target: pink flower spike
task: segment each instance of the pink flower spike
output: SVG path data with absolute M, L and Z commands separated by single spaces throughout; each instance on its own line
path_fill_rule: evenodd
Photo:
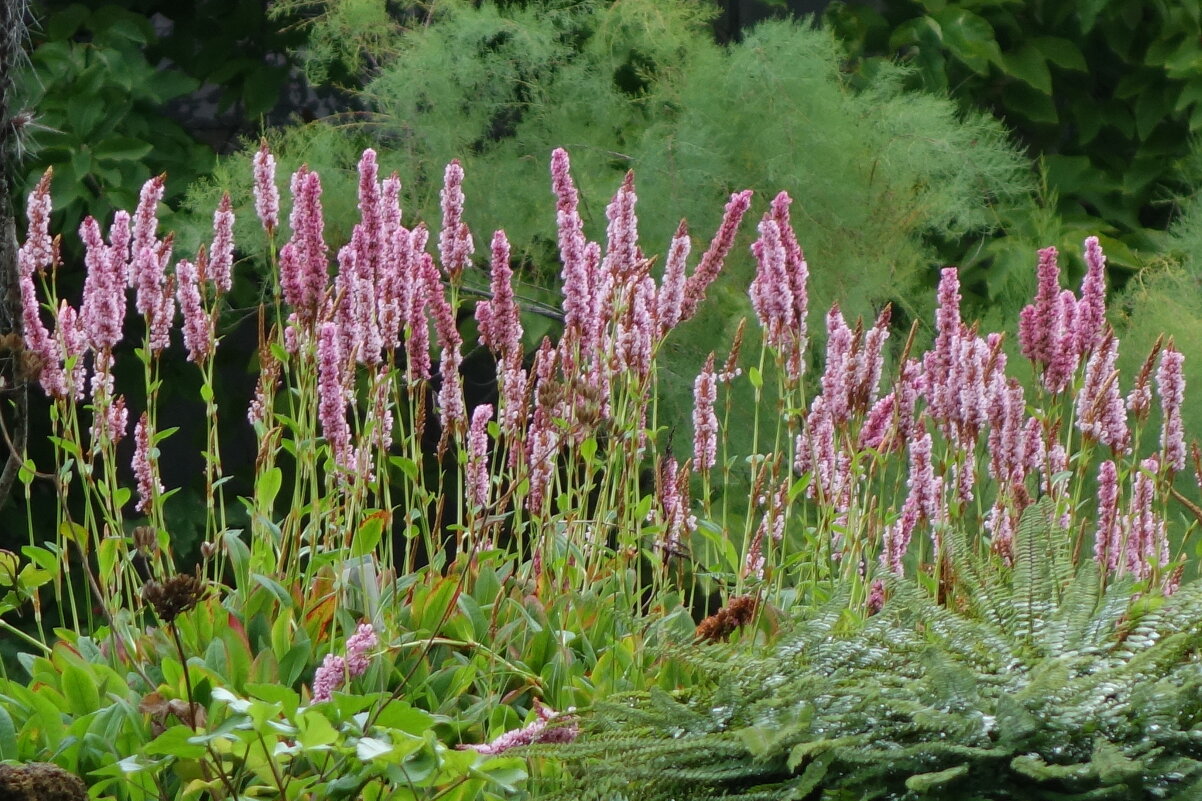
M 510 257 L 510 246 L 503 231 L 499 230 L 494 233 L 491 245 L 491 300 L 477 302 L 476 311 L 481 343 L 498 353 L 507 354 L 516 352 L 521 346 L 522 329 L 519 312 L 512 289 L 512 270 L 509 265 Z
M 513 748 L 542 743 L 566 743 L 574 741 L 580 732 L 574 721 L 566 725 L 548 726 L 549 722 L 562 716 L 539 704 L 537 711 L 537 718 L 522 728 L 506 732 L 487 744 L 461 744 L 456 747 L 460 750 L 473 750 L 486 755 L 497 755 Z M 574 711 L 569 708 L 568 713 Z
M 439 251 L 442 267 L 452 279 L 456 280 L 466 267 L 470 266 L 470 258 L 474 249 L 469 229 L 462 219 L 465 198 L 462 189 L 464 173 L 459 161 L 454 159 L 446 168 L 444 176 L 444 187 L 441 192 L 443 224 L 439 240 Z
M 357 625 L 356 632 L 349 637 L 346 642 L 346 661 L 347 671 L 350 677 L 358 677 L 365 673 L 370 663 L 369 652 L 378 647 L 379 641 L 373 627 L 369 622 Z
M 634 176 L 632 171 L 627 171 L 622 184 L 607 207 L 606 216 L 609 223 L 607 229 L 607 247 L 601 270 L 613 276 L 618 283 L 623 284 L 636 272 L 639 259 L 636 207 L 637 197 L 634 187 Z
M 730 200 L 726 205 L 723 220 L 719 228 L 694 273 L 686 280 L 680 321 L 686 321 L 694 316 L 700 303 L 704 299 L 707 288 L 715 280 L 733 244 L 741 219 L 749 208 L 752 195 L 752 190 L 745 190 L 731 195 Z
M 331 700 L 333 691 L 342 685 L 347 672 L 346 660 L 342 657 L 331 654 L 327 654 L 321 666 L 316 670 L 312 686 L 312 696 L 314 704 Z
M 132 239 L 132 256 L 137 261 L 142 253 L 148 249 L 152 252 L 156 250 L 158 221 L 157 216 L 157 206 L 162 200 L 165 187 L 165 175 L 159 175 L 147 181 L 142 188 L 137 209 L 133 218 Z M 141 280 L 139 274 L 131 274 L 129 278 L 131 285 L 141 285 L 136 283 Z M 139 300 L 139 312 L 145 314 Z
M 1090 354 L 1101 342 L 1105 333 L 1105 273 L 1106 261 L 1097 237 L 1092 235 L 1084 241 L 1084 257 L 1087 267 L 1087 271 L 1082 283 L 1080 304 L 1076 321 L 1076 328 L 1079 351 L 1083 354 Z
M 1055 343 L 1056 322 L 1060 315 L 1059 302 L 1060 291 L 1059 280 L 1058 252 L 1053 246 L 1039 251 L 1038 276 L 1038 286 L 1034 303 L 1027 306 L 1020 312 L 1019 339 L 1022 354 L 1036 363 L 1045 365 L 1052 361 L 1055 354 Z
M 176 266 L 177 292 L 179 305 L 183 316 L 183 333 L 185 346 L 188 352 L 188 360 L 199 364 L 211 353 L 213 342 L 213 331 L 211 318 L 204 310 L 199 289 L 199 279 L 196 266 L 191 261 L 181 260 Z
M 1186 449 L 1182 416 L 1182 409 L 1184 401 L 1185 383 L 1183 371 L 1184 354 L 1174 348 L 1171 339 L 1162 352 L 1159 366 L 1156 375 L 1157 388 L 1162 409 L 1161 447 L 1164 463 L 1174 471 L 1184 470 L 1186 463 Z
M 156 464 L 157 459 L 152 454 L 151 436 L 147 413 L 144 411 L 135 427 L 135 448 L 132 465 L 136 479 L 139 499 L 134 508 L 140 512 L 147 512 L 155 498 L 163 492 L 163 487 L 158 478 Z
M 671 242 L 664 270 L 662 283 L 657 296 L 657 312 L 660 328 L 660 337 L 664 336 L 680 322 L 686 277 L 686 264 L 691 245 L 686 222 L 682 219 Z
M 468 436 L 466 473 L 467 495 L 470 505 L 483 510 L 488 504 L 490 485 L 490 478 L 488 458 L 488 439 L 487 424 L 492 419 L 494 408 L 489 404 L 481 404 L 473 410 Z
M 53 264 L 56 259 L 56 251 L 53 240 L 49 233 L 50 218 L 52 213 L 52 203 L 50 188 L 53 171 L 51 167 L 47 169 L 27 199 L 26 214 L 28 222 L 26 240 L 19 250 L 18 259 L 22 270 L 29 273 L 40 272 Z
M 345 471 L 354 471 L 354 456 L 350 441 L 350 430 L 346 418 L 346 396 L 343 387 L 344 358 L 339 345 L 338 328 L 334 322 L 322 323 L 318 343 L 318 383 L 319 401 L 318 414 L 324 436 L 337 466 Z
M 232 284 L 232 270 L 234 249 L 233 236 L 233 228 L 235 219 L 228 193 L 225 193 L 214 215 L 214 236 L 209 253 L 209 259 L 206 277 L 213 282 L 220 293 L 228 293 Z
M 1097 528 L 1094 552 L 1095 560 L 1105 574 L 1118 568 L 1122 539 L 1122 528 L 1119 516 L 1119 491 L 1116 464 L 1111 460 L 1104 460 L 1099 467 L 1098 484 Z
M 702 371 L 695 380 L 693 421 L 694 431 L 694 466 L 704 474 L 716 465 L 718 421 L 714 408 L 717 395 L 717 380 L 715 374 L 715 355 L 711 352 Z
M 279 209 L 280 197 L 278 188 L 275 183 L 275 160 L 268 148 L 266 139 L 262 139 L 260 146 L 253 159 L 254 191 L 256 212 L 265 230 L 270 236 L 279 227 Z

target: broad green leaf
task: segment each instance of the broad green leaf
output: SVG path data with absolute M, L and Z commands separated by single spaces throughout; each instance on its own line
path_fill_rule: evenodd
M 1066 38 L 1053 36 L 1041 36 L 1032 38 L 1031 42 L 1047 61 L 1063 69 L 1081 72 L 1088 72 L 1087 62 L 1077 45 L 1071 40 Z
M 1008 74 L 1024 82 L 1044 95 L 1052 95 L 1052 81 L 1046 58 L 1033 44 L 1026 44 L 1017 51 L 1003 54 L 1003 62 L 1005 70 Z
M 20 757 L 18 746 L 15 726 L 12 717 L 2 704 L 0 704 L 0 760 L 12 760 L 19 761 Z
M 68 704 L 69 710 L 74 716 L 82 716 L 96 711 L 99 706 L 99 694 L 95 679 L 87 670 L 78 665 L 68 663 L 62 668 L 61 688 Z
M 94 146 L 93 151 L 96 159 L 110 161 L 139 161 L 147 156 L 154 146 L 149 142 L 126 136 L 117 135 L 106 138 Z

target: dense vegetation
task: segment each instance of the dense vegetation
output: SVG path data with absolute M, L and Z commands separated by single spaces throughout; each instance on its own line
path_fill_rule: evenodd
M 21 652 L 0 678 L 0 789 L 70 771 L 102 799 L 627 797 L 632 798 L 1186 798 L 1199 784 L 1196 545 L 1202 465 L 1186 393 L 1202 333 L 1193 295 L 1196 218 L 1186 214 L 1156 252 L 1125 250 L 1105 235 L 1025 252 L 1025 267 L 937 267 L 940 253 L 1017 247 L 1043 230 L 1058 244 L 1081 222 L 1029 203 L 1032 175 L 997 121 L 906 85 L 916 73 L 880 60 L 853 72 L 829 32 L 773 21 L 720 48 L 700 2 L 584 2 L 278 5 L 308 18 L 310 79 L 363 86 L 363 116 L 273 129 L 190 188 L 184 211 L 169 211 L 166 179 L 112 174 L 130 202 L 60 233 L 55 197 L 70 199 L 79 170 L 47 170 L 28 194 L 14 289 L 21 334 L 5 339 L 18 385 L 47 398 L 46 430 L 18 460 L 27 530 L 0 554 L 0 627 Z

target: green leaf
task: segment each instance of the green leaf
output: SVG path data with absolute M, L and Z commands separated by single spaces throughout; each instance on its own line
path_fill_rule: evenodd
M 394 701 L 387 704 L 377 716 L 376 725 L 389 729 L 393 729 L 417 736 L 421 736 L 434 727 L 436 721 L 435 717 L 425 711 L 417 709 L 402 701 Z
M 143 753 L 147 755 L 157 755 L 172 756 L 185 759 L 194 759 L 202 757 L 206 750 L 203 744 L 191 741 L 193 733 L 189 727 L 180 724 L 166 730 L 151 742 L 142 747 Z
M 374 552 L 381 539 L 385 521 L 388 516 L 387 512 L 377 512 L 368 516 L 360 526 L 356 533 L 352 542 L 351 557 L 362 557 Z
M 1088 72 L 1088 65 L 1083 55 L 1078 47 L 1072 40 L 1054 36 L 1040 36 L 1032 39 L 1031 43 L 1047 61 L 1063 69 L 1082 72 Z
M 4 706 L 0 703 L 0 760 L 12 760 L 16 761 L 20 759 L 15 725 L 11 716 Z
M 1026 44 L 1018 51 L 1003 54 L 1003 62 L 1005 71 L 1010 75 L 1024 82 L 1041 93 L 1050 96 L 1052 92 L 1052 80 L 1045 56 L 1033 44 Z
M 950 53 L 979 75 L 987 75 L 991 64 L 1001 64 L 1002 55 L 995 38 L 993 29 L 985 19 L 966 9 L 956 6 L 950 6 L 932 15 L 937 21 L 941 29 L 943 43 Z
M 283 607 L 292 607 L 292 598 L 288 591 L 284 586 L 274 579 L 268 576 L 257 573 L 252 573 L 251 579 L 269 591 Z
M 906 788 L 916 793 L 927 793 L 948 784 L 965 775 L 969 772 L 969 766 L 963 764 L 938 772 L 919 774 L 908 777 L 905 782 Z
M 113 161 L 139 161 L 146 157 L 153 149 L 153 145 L 149 142 L 126 136 L 115 135 L 107 138 L 96 144 L 93 149 L 94 155 L 98 160 Z
M 297 741 L 307 749 L 324 747 L 334 743 L 338 738 L 338 732 L 324 715 L 313 709 L 309 709 L 298 717 L 296 721 L 298 729 Z
M 68 704 L 69 711 L 76 716 L 86 715 L 97 710 L 99 706 L 99 695 L 96 682 L 87 670 L 78 665 L 67 663 L 62 670 L 61 688 Z
M 282 484 L 282 470 L 278 467 L 272 467 L 262 472 L 256 479 L 255 490 L 256 506 L 262 509 L 271 509 Z

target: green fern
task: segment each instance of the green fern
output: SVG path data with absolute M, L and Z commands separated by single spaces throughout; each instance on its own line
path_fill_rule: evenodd
M 959 579 L 989 577 L 987 597 L 961 613 L 940 606 L 915 584 L 900 579 L 888 585 L 889 602 L 855 631 L 846 631 L 846 598 L 836 598 L 806 618 L 769 651 L 757 653 L 720 646 L 674 655 L 707 675 L 689 694 L 678 697 L 661 692 L 602 703 L 581 720 L 585 732 L 575 743 L 529 749 L 567 762 L 575 779 L 571 785 L 545 789 L 554 797 L 613 798 L 620 791 L 631 801 L 662 799 L 1112 799 L 1195 798 L 1202 787 L 1202 610 L 1202 582 L 1186 585 L 1161 604 L 1148 597 L 1132 605 L 1132 584 L 1123 580 L 1105 582 L 1091 563 L 1070 575 L 1049 502 L 1040 502 L 1025 516 L 1015 541 L 1015 565 L 1005 582 L 979 560 L 959 559 Z

